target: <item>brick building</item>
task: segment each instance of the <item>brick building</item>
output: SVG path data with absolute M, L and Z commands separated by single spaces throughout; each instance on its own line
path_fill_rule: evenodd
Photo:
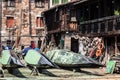
M 25 46 L 29 45 L 31 40 L 36 40 L 34 41 L 39 42 L 39 40 L 40 38 L 41 40 L 44 35 L 44 20 L 41 14 L 41 12 L 47 9 L 48 9 L 49 6 L 48 5 L 49 1 L 47 0 L 3 0 L 2 3 L 2 21 L 1 34 L 2 38 L 1 36 L 2 43 L 7 42 L 5 41 L 10 40 L 14 42 L 17 38 L 18 37 L 20 37 L 20 41 L 19 46 Z

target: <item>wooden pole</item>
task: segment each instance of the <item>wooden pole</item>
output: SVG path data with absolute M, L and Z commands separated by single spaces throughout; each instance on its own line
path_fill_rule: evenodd
M 115 54 L 118 53 L 117 41 L 117 36 L 115 36 Z

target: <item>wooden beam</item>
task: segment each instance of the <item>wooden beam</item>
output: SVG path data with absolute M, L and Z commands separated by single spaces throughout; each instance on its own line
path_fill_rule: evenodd
M 99 22 L 112 19 L 120 18 L 120 16 L 113 15 L 115 16 L 109 16 L 97 19 L 91 20 L 80 22 L 80 24 L 87 24 L 92 23 Z

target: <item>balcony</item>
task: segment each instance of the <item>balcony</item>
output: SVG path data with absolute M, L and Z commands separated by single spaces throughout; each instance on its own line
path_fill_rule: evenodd
M 80 22 L 79 30 L 80 34 L 87 35 L 107 35 L 120 34 L 120 16 L 110 16 L 106 17 L 93 20 L 86 21 L 82 22 Z

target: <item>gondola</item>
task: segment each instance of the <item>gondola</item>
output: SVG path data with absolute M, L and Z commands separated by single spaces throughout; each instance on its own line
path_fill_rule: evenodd
M 65 68 L 95 68 L 102 67 L 105 66 L 101 64 L 91 58 L 88 57 L 81 54 L 75 53 L 71 51 L 66 50 L 62 50 L 56 49 L 57 50 L 53 50 L 46 52 L 46 56 L 54 63 L 60 67 Z
M 8 72 L 12 73 L 13 71 L 13 69 L 18 68 L 25 67 L 25 66 L 22 62 L 14 52 L 15 51 L 9 50 L 3 50 L 1 54 L 0 62 L 2 65 L 2 69 L 5 70 L 3 69 L 8 69 Z
M 26 65 L 32 68 L 31 76 L 33 73 L 34 72 L 38 75 L 39 74 L 39 70 L 51 68 L 53 68 L 58 67 L 53 63 L 43 54 L 35 50 L 32 49 L 28 51 L 25 57 L 25 62 L 28 64 Z

